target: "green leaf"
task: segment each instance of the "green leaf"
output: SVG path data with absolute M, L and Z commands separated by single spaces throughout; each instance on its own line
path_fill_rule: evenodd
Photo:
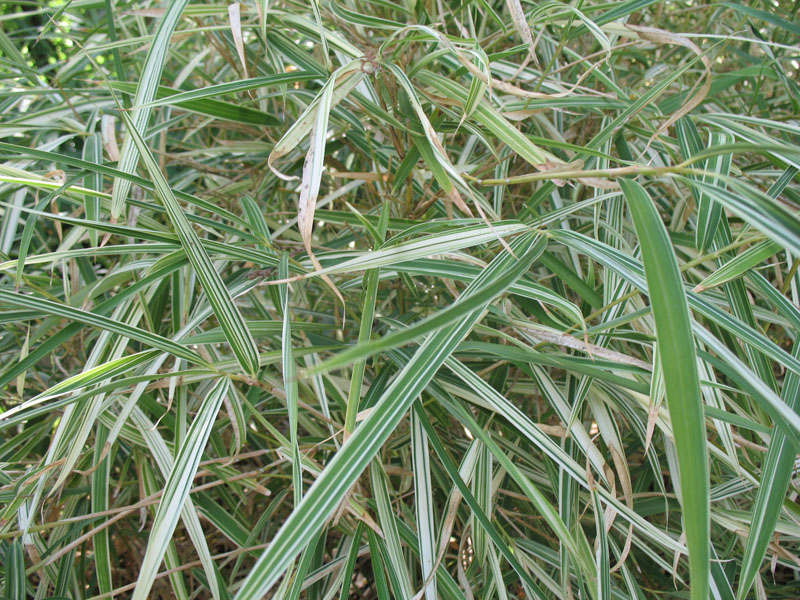
M 786 30 L 800 37 L 800 25 L 792 22 L 786 19 L 781 18 L 773 13 L 765 11 L 749 6 L 734 2 L 722 2 L 722 5 L 726 6 L 751 17 L 762 20 Z
M 134 113 L 132 118 L 126 119 L 129 129 L 137 131 L 146 131 L 149 121 L 151 108 L 139 108 L 155 99 L 172 35 L 189 0 L 174 0 L 169 5 L 159 25 L 149 49 L 143 70 L 136 85 L 136 92 L 133 102 Z M 119 169 L 124 172 L 134 173 L 141 150 L 134 140 L 132 131 L 129 131 L 124 141 L 119 162 Z M 122 213 L 130 188 L 130 182 L 125 179 L 115 179 L 111 209 L 111 216 L 115 221 Z
M 156 96 L 158 99 L 143 105 L 143 107 L 154 107 L 176 105 L 188 102 L 267 87 L 312 81 L 319 78 L 318 73 L 302 71 L 289 72 L 223 83 L 186 91 L 174 90 L 162 86 L 158 88 Z M 111 85 L 123 91 L 127 91 L 131 89 L 129 85 L 122 83 L 116 82 Z M 226 106 L 241 108 L 236 105 L 227 105 Z
M 145 351 L 113 360 L 84 371 L 55 385 L 33 398 L 29 402 L 38 403 L 70 392 L 74 390 L 96 384 L 126 372 L 153 359 L 161 353 L 157 351 Z
M 85 140 L 82 156 L 83 160 L 97 164 L 102 163 L 102 141 L 99 133 L 94 133 Z M 96 196 L 86 196 L 84 200 L 85 212 L 87 219 L 95 221 L 99 220 L 101 206 L 100 199 Z M 102 191 L 103 187 L 103 178 L 101 173 L 93 173 L 85 178 L 85 183 L 86 187 L 98 191 Z M 94 231 L 90 231 L 90 239 L 93 246 L 97 246 L 97 233 Z
M 510 548 L 502 539 L 496 529 L 492 524 L 487 515 L 483 513 L 473 495 L 461 477 L 455 464 L 449 456 L 425 415 L 421 414 L 420 419 L 437 455 L 442 462 L 450 477 L 456 485 L 470 508 L 492 539 L 495 545 L 512 566 L 522 581 L 525 590 L 528 595 L 542 600 L 546 597 L 541 589 L 525 570 Z
M 4 559 L 5 589 L 5 596 L 6 600 L 20 600 L 27 597 L 27 577 L 25 571 L 24 555 L 22 545 L 19 539 L 15 539 L 6 549 Z
M 185 92 L 159 85 L 154 96 L 159 100 L 140 104 L 140 110 L 150 111 L 152 107 L 170 105 L 176 108 L 215 118 L 238 123 L 261 126 L 275 126 L 281 123 L 279 119 L 271 114 L 243 106 L 209 98 L 211 96 L 238 91 L 255 89 L 270 84 L 290 83 L 293 77 L 284 75 L 269 78 L 263 77 L 256 80 L 245 80 L 235 85 L 212 86 L 217 89 L 204 89 Z M 134 93 L 138 89 L 136 84 L 124 82 L 110 82 L 112 89 L 127 93 Z M 296 81 L 303 81 L 313 79 L 311 75 L 297 77 Z
M 667 400 L 678 458 L 684 526 L 689 554 L 692 600 L 704 600 L 708 597 L 710 565 L 709 537 L 710 533 L 709 483 L 705 425 L 695 349 L 686 297 L 671 242 L 657 210 L 644 188 L 634 181 L 624 179 L 620 181 L 638 234 L 656 332 Z
M 165 485 L 152 526 L 133 596 L 133 600 L 141 600 L 148 597 L 159 566 L 170 542 L 192 485 L 201 458 L 207 443 L 217 414 L 228 391 L 229 380 L 222 377 L 208 393 L 192 423 L 184 441 L 177 453 Z
M 130 120 L 123 115 L 129 128 L 129 132 L 156 187 L 157 194 L 168 213 L 171 221 L 191 263 L 194 268 L 223 331 L 244 372 L 252 376 L 257 373 L 259 366 L 258 349 L 233 299 L 184 213 L 143 139 Z
M 279 296 L 281 300 L 281 311 L 283 315 L 281 338 L 283 384 L 289 422 L 289 441 L 291 449 L 292 465 L 292 483 L 294 504 L 298 505 L 302 499 L 303 493 L 302 468 L 298 443 L 298 386 L 295 361 L 292 344 L 291 315 L 289 302 L 290 296 L 290 291 L 287 283 L 281 283 L 279 287 Z M 278 270 L 278 277 L 282 280 L 288 278 L 288 255 L 285 251 L 281 257 Z
M 780 515 L 794 468 L 797 451 L 797 444 L 780 429 L 775 427 L 764 463 L 755 502 L 753 506 L 740 574 L 736 600 L 743 600 L 750 590 L 765 557 Z M 786 375 L 782 391 L 782 397 L 789 407 L 796 412 L 800 407 L 800 377 L 795 372 Z M 794 355 L 800 357 L 800 343 L 795 342 Z
M 411 429 L 414 475 L 415 505 L 417 532 L 422 576 L 425 581 L 431 580 L 425 591 L 425 600 L 438 600 L 436 577 L 433 576 L 436 559 L 436 531 L 434 522 L 433 489 L 431 482 L 428 439 L 419 415 L 424 409 L 418 402 L 414 407 L 411 414 Z
M 101 512 L 109 509 L 109 492 L 111 459 L 105 455 L 107 451 L 105 444 L 109 430 L 100 423 L 97 428 L 93 460 L 96 468 L 92 474 L 91 485 L 91 504 L 92 512 Z M 93 556 L 98 582 L 98 588 L 101 593 L 111 592 L 113 585 L 111 561 L 110 538 L 107 528 L 95 534 L 93 541 L 94 552 Z
M 744 251 L 715 271 L 694 288 L 694 292 L 703 292 L 734 280 L 746 274 L 752 269 L 781 250 L 780 246 L 776 243 L 768 240 L 759 243 Z
M 207 364 L 196 352 L 178 343 L 163 337 L 99 314 L 74 308 L 70 306 L 41 298 L 16 293 L 0 289 L 0 302 L 13 306 L 38 310 L 48 314 L 83 323 L 144 343 L 151 347 L 188 360 L 197 364 Z
M 796 254 L 800 253 L 800 217 L 792 213 L 766 194 L 751 185 L 731 179 L 728 183 L 730 189 L 726 189 L 701 181 L 692 181 L 691 185 L 714 201 L 729 209 L 761 231 L 771 239 Z

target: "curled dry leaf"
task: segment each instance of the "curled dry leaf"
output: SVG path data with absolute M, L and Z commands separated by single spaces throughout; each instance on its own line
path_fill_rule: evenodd
M 313 251 L 312 244 L 314 217 L 324 163 L 325 140 L 332 87 L 322 93 L 316 120 L 311 132 L 309 147 L 304 164 L 298 208 L 298 225 L 304 245 L 309 258 L 316 269 L 321 271 L 322 267 Z M 345 304 L 343 296 L 327 274 L 320 274 L 323 280 L 335 294 L 344 308 Z
M 115 162 L 120 161 L 120 153 L 117 142 L 116 135 L 116 118 L 112 115 L 102 115 L 101 120 L 101 131 L 103 146 L 107 154 L 110 161 Z
M 413 27 L 423 31 L 440 41 L 442 45 L 452 52 L 462 65 L 474 76 L 492 89 L 507 93 L 519 97 L 533 99 L 544 99 L 563 98 L 571 95 L 580 87 L 582 83 L 593 71 L 606 62 L 606 58 L 596 62 L 563 92 L 552 93 L 532 92 L 502 80 L 490 77 L 489 74 L 485 73 L 478 67 L 456 46 L 447 37 L 436 31 L 424 26 Z M 608 94 L 591 90 L 594 95 L 611 96 Z M 441 98 L 442 101 L 447 102 L 447 98 Z
M 148 9 L 136 9 L 123 12 L 123 15 L 150 17 L 161 18 L 165 13 L 167 9 L 161 8 L 150 8 Z
M 668 129 L 683 116 L 688 114 L 704 100 L 711 88 L 711 65 L 710 61 L 703 51 L 693 42 L 689 38 L 656 28 L 629 24 L 614 24 L 604 25 L 605 29 L 626 37 L 635 36 L 642 40 L 660 44 L 670 44 L 677 45 L 687 48 L 699 57 L 704 67 L 704 82 L 679 110 L 674 113 L 657 129 L 648 142 L 648 147 L 653 140 Z M 690 92 L 697 88 L 697 83 Z
M 503 117 L 511 121 L 523 121 L 538 113 L 544 113 L 549 109 L 541 108 L 536 109 L 527 109 L 521 110 L 505 111 L 500 113 Z
M 512 319 L 513 324 L 525 330 L 536 339 L 581 351 L 615 362 L 641 368 L 648 371 L 652 371 L 652 366 L 646 362 L 606 348 L 580 340 L 568 334 L 558 332 L 546 327 L 536 324 Z
M 228 6 L 228 12 L 230 21 L 231 31 L 239 59 L 242 65 L 243 71 L 245 78 L 249 78 L 245 54 L 240 15 L 240 6 L 238 2 L 234 2 Z
M 528 47 L 529 55 L 529 60 L 533 60 L 534 64 L 538 64 L 538 60 L 535 51 L 536 46 L 526 16 L 519 0 L 505 0 L 513 21 L 514 28 Z
M 276 176 L 286 181 L 296 180 L 297 176 L 287 176 L 274 167 L 274 162 L 291 151 L 311 132 L 317 117 L 322 96 L 330 86 L 330 98 L 327 106 L 326 117 L 331 108 L 335 106 L 360 83 L 365 74 L 361 69 L 364 61 L 357 59 L 339 68 L 330 78 L 320 93 L 275 145 L 268 158 L 267 162 L 270 169 Z

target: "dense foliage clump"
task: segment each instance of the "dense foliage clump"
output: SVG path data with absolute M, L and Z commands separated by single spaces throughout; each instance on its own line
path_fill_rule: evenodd
M 795 467 L 800 436 L 800 116 L 798 4 L 790 2 L 717 3 L 640 1 L 406 0 L 254 1 L 227 3 L 75 1 L 5 3 L 0 8 L 0 585 L 7 599 L 99 598 L 359 598 L 727 599 L 800 597 L 800 534 Z

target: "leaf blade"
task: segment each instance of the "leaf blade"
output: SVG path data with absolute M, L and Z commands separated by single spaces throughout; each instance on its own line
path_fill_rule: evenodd
M 710 517 L 707 449 L 702 400 L 688 306 L 673 249 L 663 223 L 648 194 L 642 186 L 631 180 L 623 179 L 620 183 L 628 204 L 639 238 L 646 279 L 648 283 L 652 311 L 654 317 L 668 405 L 672 421 L 678 458 L 683 504 L 684 524 L 689 552 L 691 579 L 691 599 L 702 600 L 708 598 L 710 565 Z

